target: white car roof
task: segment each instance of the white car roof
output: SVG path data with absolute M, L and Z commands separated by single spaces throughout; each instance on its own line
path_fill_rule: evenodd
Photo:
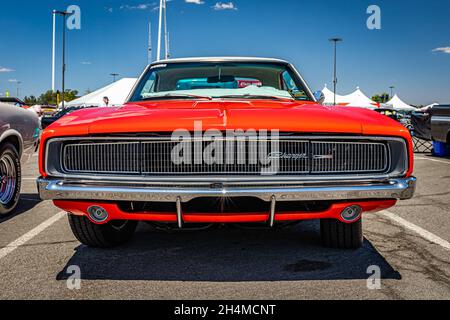
M 287 61 L 279 59 L 272 58 L 250 57 L 195 57 L 189 58 L 181 58 L 161 60 L 153 62 L 152 65 L 159 64 L 179 63 L 202 62 L 255 62 L 276 63 L 289 64 Z

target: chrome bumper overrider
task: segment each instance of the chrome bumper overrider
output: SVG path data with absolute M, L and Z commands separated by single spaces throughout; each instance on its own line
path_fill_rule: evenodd
M 43 200 L 99 200 L 122 201 L 186 202 L 199 197 L 256 197 L 269 202 L 275 197 L 276 201 L 296 201 L 374 199 L 408 199 L 412 197 L 415 191 L 416 177 L 390 179 L 379 181 L 360 181 L 307 183 L 281 186 L 273 185 L 260 186 L 256 185 L 249 186 L 232 184 L 228 186 L 224 184 L 208 186 L 194 186 L 190 185 L 182 186 L 178 184 L 171 185 L 133 184 L 127 184 L 111 181 L 73 181 L 61 179 L 50 179 L 38 178 L 37 183 L 40 196 Z

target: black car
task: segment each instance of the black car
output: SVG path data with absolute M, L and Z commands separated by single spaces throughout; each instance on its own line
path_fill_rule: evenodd
M 66 115 L 77 110 L 88 108 L 92 108 L 94 107 L 89 107 L 71 106 L 73 107 L 68 107 L 58 111 L 52 115 L 50 116 L 45 116 L 41 119 L 41 123 L 42 129 L 44 129 L 51 125 L 54 122 Z
M 431 132 L 433 140 L 439 142 L 446 144 L 450 144 L 450 104 L 445 105 L 438 105 L 434 106 L 431 110 Z
M 28 108 L 28 106 L 26 106 L 25 102 L 17 98 L 13 97 L 0 97 L 0 103 L 4 103 L 8 104 L 13 105 L 24 108 Z

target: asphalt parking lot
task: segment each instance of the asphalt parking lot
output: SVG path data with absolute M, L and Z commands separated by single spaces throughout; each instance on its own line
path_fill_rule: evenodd
M 290 228 L 275 230 L 246 230 L 229 227 L 219 227 L 203 231 L 166 233 L 154 230 L 146 224 L 141 224 L 133 241 L 124 247 L 106 250 L 88 248 L 76 241 L 69 228 L 66 216 L 49 201 L 39 201 L 34 180 L 38 174 L 36 165 L 31 163 L 24 168 L 21 202 L 16 213 L 0 221 L 0 299 L 255 299 L 450 299 L 450 159 L 441 159 L 421 154 L 416 156 L 415 174 L 418 178 L 418 188 L 415 197 L 381 213 L 367 214 L 364 219 L 365 242 L 363 247 L 353 252 L 321 248 L 317 221 L 302 223 Z M 381 289 L 367 289 L 368 266 L 379 266 L 381 273 Z M 67 281 L 70 275 L 66 270 L 73 265 L 79 266 L 81 271 L 81 288 L 73 290 L 68 288 Z

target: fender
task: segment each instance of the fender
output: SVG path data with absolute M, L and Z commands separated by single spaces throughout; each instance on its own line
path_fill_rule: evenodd
M 17 130 L 9 128 L 0 135 L 0 143 L 3 143 L 3 141 L 10 137 L 15 137 L 18 139 L 19 143 L 19 150 L 16 150 L 19 152 L 19 156 L 21 157 L 23 153 L 23 139 L 21 135 Z

